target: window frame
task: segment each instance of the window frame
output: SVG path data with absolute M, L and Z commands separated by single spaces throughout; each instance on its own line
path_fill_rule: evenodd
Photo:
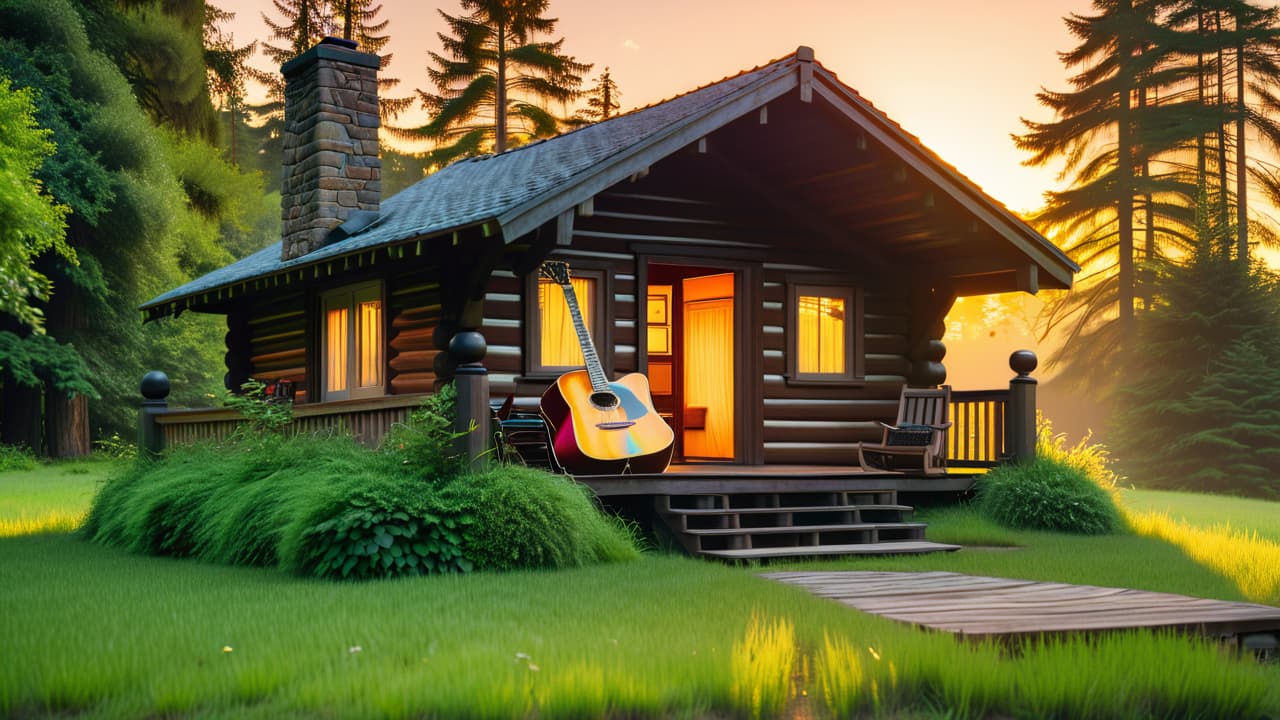
M 388 305 L 382 281 L 369 281 L 321 292 L 319 304 L 319 361 L 318 386 L 321 403 L 382 397 L 386 395 L 388 380 Z M 377 363 L 379 370 L 379 383 L 375 385 L 358 386 L 362 351 L 359 338 L 359 304 L 373 300 L 379 302 L 381 308 L 378 331 Z M 344 308 L 348 311 L 347 333 L 346 389 L 341 391 L 328 391 L 329 360 L 328 347 L 328 312 Z
M 787 279 L 786 338 L 786 383 L 792 386 L 814 385 L 819 386 L 860 386 L 865 384 L 865 346 L 864 291 L 860 286 L 818 278 Z M 799 368 L 799 298 L 803 296 L 843 298 L 849 310 L 844 330 L 845 358 L 844 371 L 840 373 L 823 373 L 801 372 Z
M 595 282 L 596 305 L 591 312 L 592 317 L 588 329 L 606 376 L 613 378 L 613 325 L 614 299 L 611 266 L 606 263 L 577 260 L 570 262 L 570 277 L 591 279 Z M 524 318 L 523 379 L 551 380 L 582 366 L 549 366 L 541 363 L 541 318 L 538 308 L 538 289 L 540 273 L 536 270 L 526 273 L 524 287 Z M 585 305 L 583 298 L 578 298 L 580 306 Z

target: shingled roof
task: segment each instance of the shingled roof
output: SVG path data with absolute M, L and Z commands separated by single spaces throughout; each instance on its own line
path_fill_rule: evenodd
M 401 243 L 483 225 L 498 231 L 509 243 L 559 214 L 732 120 L 796 88 L 806 65 L 820 72 L 902 146 L 906 146 L 925 163 L 976 200 L 981 209 L 1021 242 L 1073 272 L 1077 268 L 1054 246 L 881 113 L 813 60 L 812 50 L 802 47 L 794 54 L 662 102 L 551 138 L 498 154 L 457 161 L 382 202 L 379 219 L 356 234 L 292 260 L 282 262 L 279 242 L 144 303 L 140 308 L 152 317 L 181 309 L 183 299 L 231 290 L 248 282 L 288 274 L 330 261 Z

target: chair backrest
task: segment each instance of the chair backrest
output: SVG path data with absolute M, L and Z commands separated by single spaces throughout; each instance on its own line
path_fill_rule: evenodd
M 904 387 L 901 394 L 896 425 L 911 424 L 940 425 L 949 422 L 950 396 L 951 389 L 949 385 L 944 385 L 936 389 L 912 388 Z

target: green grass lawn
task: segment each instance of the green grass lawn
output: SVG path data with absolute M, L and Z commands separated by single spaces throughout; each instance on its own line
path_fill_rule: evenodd
M 1184 520 L 1192 525 L 1207 528 L 1228 524 L 1233 529 L 1256 533 L 1260 537 L 1280 543 L 1280 504 L 1262 500 L 1196 493 L 1152 490 L 1127 489 L 1120 492 L 1125 505 L 1134 511 L 1166 513 L 1174 520 Z
M 63 531 L 0 537 L 0 716 L 176 717 L 657 717 L 848 716 L 851 712 L 896 717 L 1280 717 L 1280 667 L 1242 661 L 1187 639 L 1132 633 L 1090 643 L 1049 643 L 1016 653 L 894 624 L 755 576 L 755 570 L 654 554 L 638 562 L 561 571 L 431 577 L 342 585 L 294 577 L 274 570 L 236 568 L 133 555 L 83 542 Z M 1077 538 L 1045 533 L 1017 533 L 988 527 L 965 511 L 933 512 L 930 538 L 1022 546 L 1016 550 L 975 549 L 939 556 L 821 563 L 821 568 L 932 569 L 1147 588 L 1231 599 L 1241 597 L 1231 582 L 1197 565 L 1172 546 L 1140 537 Z M 6 518 L 83 513 L 105 466 L 52 465 L 31 473 L 0 473 L 0 507 Z M 781 695 L 754 691 L 781 682 Z

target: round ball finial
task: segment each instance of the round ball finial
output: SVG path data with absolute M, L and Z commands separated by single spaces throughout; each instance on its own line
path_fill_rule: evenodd
M 487 350 L 487 346 L 484 336 L 478 331 L 463 331 L 455 334 L 449 341 L 448 352 L 452 359 L 459 365 L 477 363 L 483 359 Z
M 170 394 L 170 383 L 169 379 L 165 373 L 160 371 L 152 371 L 145 374 L 140 383 L 140 391 L 144 398 L 148 400 L 163 400 Z
M 1010 368 L 1017 373 L 1019 377 L 1026 377 L 1038 367 L 1038 360 L 1036 354 L 1029 350 L 1019 350 L 1012 353 L 1009 360 Z

